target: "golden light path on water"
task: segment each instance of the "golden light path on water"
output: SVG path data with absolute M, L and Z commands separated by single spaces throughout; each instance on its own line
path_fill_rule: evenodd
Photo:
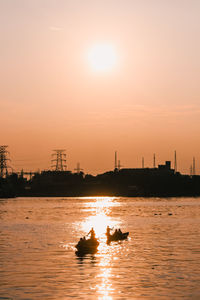
M 97 237 L 100 243 L 97 254 L 99 258 L 98 263 L 99 271 L 97 275 L 97 283 L 92 289 L 96 290 L 99 295 L 98 299 L 107 300 L 111 300 L 113 299 L 111 295 L 115 290 L 112 283 L 111 279 L 113 275 L 112 274 L 111 261 L 117 259 L 116 253 L 120 250 L 120 246 L 116 244 L 107 246 L 106 241 L 106 227 L 108 226 L 115 229 L 120 227 L 120 221 L 112 218 L 112 213 L 111 208 L 118 205 L 115 197 L 89 197 L 90 202 L 85 203 L 86 209 L 90 215 L 84 219 L 81 223 L 82 230 L 87 234 L 93 226 Z
M 118 223 L 115 219 L 114 221 L 111 216 L 108 215 L 111 213 L 111 207 L 118 205 L 115 201 L 114 203 L 115 198 L 113 197 L 90 197 L 89 199 L 95 201 L 85 203 L 86 208 L 87 207 L 88 211 L 91 215 L 86 218 L 81 224 L 82 229 L 87 233 L 89 232 L 92 227 L 94 228 L 96 235 L 96 237 L 100 239 L 101 240 L 106 240 L 106 236 L 105 235 L 106 231 L 106 227 L 109 226 L 112 228 L 117 228 L 119 225 L 119 221 Z

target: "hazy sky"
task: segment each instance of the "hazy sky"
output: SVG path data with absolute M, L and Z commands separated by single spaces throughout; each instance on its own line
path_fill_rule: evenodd
M 153 153 L 156 153 L 157 163 L 162 163 L 166 160 L 173 160 L 173 152 L 177 150 L 178 168 L 181 172 L 188 172 L 193 156 L 196 156 L 198 174 L 200 171 L 200 0 L 60 0 L 0 0 L 0 111 L 1 145 L 8 145 L 14 169 L 36 170 L 50 168 L 51 149 L 66 149 L 68 169 L 73 170 L 79 161 L 85 172 L 95 173 L 113 169 L 114 163 L 114 150 L 118 151 L 121 162 L 124 167 L 140 167 L 143 155 L 145 159 L 145 166 L 153 166 Z M 110 70 L 100 71 L 93 69 L 87 56 L 94 45 L 110 45 L 115 49 L 116 63 Z

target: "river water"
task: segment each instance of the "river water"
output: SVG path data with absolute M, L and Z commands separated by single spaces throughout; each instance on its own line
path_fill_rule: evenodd
M 126 198 L 104 197 L 86 197 L 82 198 L 21 198 L 0 200 L 0 299 L 71 299 L 102 299 L 106 300 L 123 299 L 200 299 L 200 198 Z M 100 242 L 97 254 L 77 257 L 75 253 L 75 245 L 80 237 L 87 234 L 93 225 Z M 104 233 L 107 225 L 131 232 L 128 241 L 117 242 L 107 245 Z

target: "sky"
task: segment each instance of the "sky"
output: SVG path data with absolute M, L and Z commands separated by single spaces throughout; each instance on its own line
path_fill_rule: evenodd
M 200 174 L 200 19 L 200 0 L 49 0 L 0 0 L 0 108 L 1 114 L 0 123 L 1 135 L 0 144 L 9 146 L 11 165 L 14 170 L 42 170 L 51 168 L 51 155 L 53 149 L 66 149 L 68 170 L 74 170 L 78 161 L 86 173 L 97 174 L 114 168 L 114 152 L 117 151 L 122 166 L 127 168 L 142 167 L 142 156 L 146 167 L 153 167 L 153 153 L 156 153 L 156 164 L 161 164 L 168 160 L 174 161 L 174 153 L 176 149 L 178 170 L 184 173 L 188 173 L 194 155 L 196 159 L 196 172 Z M 112 53 L 107 59 L 115 61 L 109 68 L 99 69 L 92 65 L 90 55 L 93 48 L 111 47 Z

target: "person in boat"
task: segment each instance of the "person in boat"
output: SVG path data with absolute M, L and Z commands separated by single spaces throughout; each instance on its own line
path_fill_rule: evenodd
M 122 232 L 120 228 L 119 227 L 118 233 L 121 237 L 122 233 Z
M 116 228 L 115 231 L 113 235 L 113 236 L 117 237 L 118 235 L 118 230 Z
M 88 234 L 89 235 L 90 233 L 91 236 L 90 237 L 91 239 L 95 239 L 95 232 L 93 226 L 92 228 Z
M 80 238 L 79 243 L 78 241 L 78 246 L 80 246 L 83 242 L 83 238 Z
M 117 238 L 121 237 L 122 233 L 121 229 L 116 229 L 113 236 L 116 238 Z
M 107 225 L 106 234 L 107 236 L 111 236 L 110 235 L 111 228 L 108 226 Z
M 78 247 L 79 246 L 83 245 L 86 240 L 85 235 L 82 239 L 81 237 L 78 243 Z

